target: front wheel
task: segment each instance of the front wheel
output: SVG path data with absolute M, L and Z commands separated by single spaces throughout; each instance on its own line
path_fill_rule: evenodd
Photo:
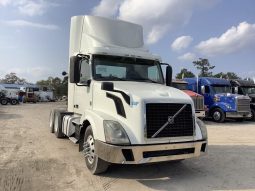
M 3 105 L 7 105 L 8 104 L 8 100 L 6 99 L 1 99 L 1 104 Z
M 213 121 L 220 123 L 224 122 L 225 120 L 225 113 L 219 108 L 217 108 L 212 111 L 212 115 Z
M 87 167 L 91 172 L 93 174 L 99 174 L 104 172 L 107 171 L 109 165 L 110 164 L 105 161 L 99 158 L 95 153 L 95 142 L 91 126 L 90 126 L 86 128 L 84 139 L 83 150 L 85 157 L 85 162 Z

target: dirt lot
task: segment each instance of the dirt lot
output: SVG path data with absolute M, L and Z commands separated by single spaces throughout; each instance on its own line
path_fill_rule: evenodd
M 180 163 L 167 163 L 135 166 L 133 165 L 115 165 L 110 168 L 108 173 L 100 176 L 94 176 L 89 173 L 85 166 L 83 155 L 78 152 L 78 146 L 66 139 L 56 139 L 54 135 L 49 132 L 48 122 L 49 112 L 52 107 L 59 107 L 59 103 L 43 103 L 41 104 L 26 104 L 15 106 L 0 106 L 0 190 L 9 191 L 25 191 L 29 190 L 33 191 L 42 190 L 54 191 L 63 190 L 95 190 L 102 191 L 119 190 L 123 191 L 140 190 L 192 190 L 196 191 L 217 190 L 255 190 L 255 123 L 251 122 L 227 122 L 224 124 L 217 124 L 207 121 L 209 137 L 209 151 L 208 155 L 200 158 L 187 160 Z

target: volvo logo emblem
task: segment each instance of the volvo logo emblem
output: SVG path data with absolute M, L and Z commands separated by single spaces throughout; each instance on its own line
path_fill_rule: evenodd
M 174 124 L 174 120 L 173 116 L 168 116 L 168 124 Z

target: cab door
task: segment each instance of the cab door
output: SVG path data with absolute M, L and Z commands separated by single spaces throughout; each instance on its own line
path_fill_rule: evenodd
M 88 59 L 84 59 L 80 61 L 80 81 L 79 83 L 75 85 L 74 104 L 74 111 L 75 113 L 84 114 L 86 110 L 91 108 L 92 102 L 92 86 L 90 86 L 91 76 L 91 65 Z

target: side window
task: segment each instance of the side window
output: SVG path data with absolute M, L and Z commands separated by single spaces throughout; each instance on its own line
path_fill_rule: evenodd
M 81 61 L 80 70 L 80 83 L 86 82 L 86 81 L 90 79 L 90 68 L 88 60 L 83 60 Z
M 205 93 L 210 93 L 210 89 L 209 86 L 206 85 L 205 88 Z
M 159 79 L 158 69 L 157 66 L 152 66 L 148 67 L 148 79 L 155 81 L 158 81 Z

